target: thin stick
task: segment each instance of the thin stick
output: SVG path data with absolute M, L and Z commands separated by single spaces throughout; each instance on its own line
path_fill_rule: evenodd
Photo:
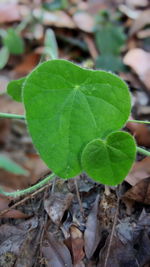
M 113 224 L 110 236 L 108 247 L 105 260 L 104 265 L 104 267 L 107 267 L 107 264 L 110 252 L 112 242 L 114 234 L 115 228 L 117 221 L 119 210 L 119 206 L 120 198 L 118 194 L 117 203 L 116 212 L 115 212 Z
M 81 200 L 78 188 L 77 180 L 75 177 L 74 182 L 76 190 L 77 198 L 79 203 L 80 211 L 84 219 L 85 216 L 84 215 L 84 210 L 83 209 Z
M 150 121 L 146 121 L 138 120 L 128 120 L 128 122 L 138 123 L 143 124 L 150 124 Z
M 137 152 L 138 152 L 146 156 L 150 156 L 150 152 L 142 148 L 138 147 L 136 147 Z
M 1 113 L 0 111 L 0 118 L 5 118 L 14 119 L 18 119 L 25 120 L 25 116 L 24 115 L 20 115 L 8 113 Z
M 40 188 L 34 192 L 25 197 L 21 200 L 17 202 L 10 207 L 0 212 L 0 216 L 1 216 L 13 209 L 27 201 L 29 199 L 33 197 L 44 190 L 46 188 L 50 186 L 51 185 L 47 184 L 46 185 L 41 188 Z
M 38 183 L 30 187 L 23 190 L 18 190 L 14 192 L 7 192 L 3 191 L 0 187 L 0 194 L 7 196 L 16 197 L 18 197 L 26 194 L 31 193 L 36 190 L 40 188 L 44 185 L 48 183 L 52 178 L 56 177 L 57 176 L 53 173 Z

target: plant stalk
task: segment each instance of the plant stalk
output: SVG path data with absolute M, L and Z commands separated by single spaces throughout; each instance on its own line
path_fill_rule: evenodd
M 150 152 L 142 148 L 138 147 L 136 147 L 138 153 L 142 154 L 146 156 L 150 156 Z
M 0 188 L 0 194 L 11 197 L 19 197 L 23 195 L 31 193 L 36 190 L 40 188 L 44 185 L 48 183 L 52 178 L 56 177 L 57 176 L 53 173 L 38 183 L 28 188 L 22 190 L 18 190 L 14 192 L 6 192 Z
M 150 124 L 150 121 L 146 121 L 138 120 L 128 120 L 128 122 L 138 123 L 143 124 Z
M 19 119 L 24 120 L 25 118 L 25 116 L 24 115 L 20 115 L 8 113 L 1 113 L 0 111 L 0 118 L 4 118 L 15 119 Z

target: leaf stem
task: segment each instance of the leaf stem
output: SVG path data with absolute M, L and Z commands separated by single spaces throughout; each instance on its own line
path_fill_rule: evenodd
M 24 120 L 25 118 L 25 116 L 24 115 L 20 115 L 8 113 L 1 113 L 0 111 L 0 118 L 4 118 L 15 119 L 20 119 Z
M 150 152 L 142 148 L 138 147 L 136 147 L 137 151 L 138 152 L 146 156 L 150 156 Z
M 56 177 L 57 176 L 53 173 L 38 183 L 28 188 L 22 190 L 18 190 L 14 192 L 6 192 L 0 188 L 0 194 L 11 197 L 19 197 L 26 194 L 31 193 L 36 190 L 38 189 L 49 182 L 52 178 Z
M 143 124 L 150 124 L 150 121 L 146 121 L 136 120 L 128 120 L 128 122 L 131 122 Z

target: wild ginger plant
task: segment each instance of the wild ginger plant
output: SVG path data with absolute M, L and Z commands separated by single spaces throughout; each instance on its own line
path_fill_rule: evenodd
M 27 126 L 34 145 L 41 157 L 53 173 L 37 184 L 27 189 L 10 193 L 4 192 L 1 188 L 0 193 L 13 196 L 18 196 L 35 190 L 56 176 L 63 178 L 71 178 L 85 172 L 96 181 L 108 185 L 116 185 L 122 182 L 130 170 L 135 160 L 137 150 L 149 156 L 149 152 L 137 147 L 134 137 L 128 133 L 121 130 L 128 120 L 131 110 L 131 97 L 126 83 L 117 76 L 111 73 L 103 71 L 84 69 L 68 61 L 58 59 L 45 62 L 36 67 L 28 76 L 17 81 L 10 82 L 8 86 L 8 94 L 12 96 L 15 100 L 23 102 L 25 109 L 25 117 L 12 114 L 0 114 L 1 117 L 18 118 L 26 120 Z

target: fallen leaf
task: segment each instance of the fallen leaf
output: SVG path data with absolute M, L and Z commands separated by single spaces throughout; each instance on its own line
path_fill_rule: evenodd
M 114 267 L 131 266 L 135 266 L 136 261 L 134 253 L 134 249 L 133 251 L 132 246 L 129 241 L 127 244 L 122 242 L 119 238 L 119 237 L 114 234 L 111 244 L 110 253 L 106 265 L 104 265 L 105 263 L 107 251 L 108 249 L 109 239 L 108 237 L 105 245 L 104 248 L 100 251 L 99 262 L 97 266 L 98 267 L 104 266 L 107 267 Z
M 75 226 L 73 224 L 70 228 L 70 237 L 67 241 L 66 239 L 65 242 L 66 246 L 68 243 L 68 246 L 67 246 L 71 252 L 71 253 L 73 260 L 73 264 L 78 266 L 79 265 L 80 267 L 80 263 L 84 257 L 85 254 L 83 249 L 84 247 L 84 243 L 83 236 L 82 232 Z
M 29 217 L 30 216 L 18 210 L 14 209 L 9 210 L 8 212 L 2 215 L 1 214 L 2 211 L 9 208 L 9 205 L 10 201 L 7 197 L 3 196 L 0 195 L 0 218 L 7 218 L 20 219 L 24 219 Z
M 41 11 L 41 9 L 37 9 L 39 8 L 35 9 L 34 8 L 33 14 L 35 17 L 36 18 L 41 20 L 42 17 L 42 24 L 45 25 L 53 26 L 58 27 L 63 27 L 72 29 L 76 28 L 75 24 L 72 19 L 68 14 L 61 10 L 51 12 L 49 11 Z
M 148 0 L 141 0 L 143 1 L 139 0 L 126 0 L 125 3 L 126 1 L 126 5 L 134 7 L 146 7 L 148 4 Z
M 63 242 L 57 240 L 52 234 L 48 233 L 47 232 L 47 237 L 45 241 L 43 242 L 42 251 L 44 258 L 45 256 L 46 262 L 46 266 L 51 267 L 72 267 L 72 262 L 70 253 L 68 249 L 63 243 Z
M 73 194 L 69 193 L 66 195 L 59 193 L 54 193 L 56 194 L 52 194 L 50 198 L 45 199 L 44 203 L 44 207 L 47 213 L 51 219 L 53 223 L 57 224 L 58 225 L 60 224 L 63 217 L 64 213 L 70 206 L 73 198 Z
M 0 217 L 3 218 L 21 219 L 24 219 L 29 217 L 30 216 L 26 214 L 21 211 L 14 209 L 12 209 L 6 213 L 2 215 L 1 216 L 1 211 L 2 211 L 9 208 L 9 204 L 10 202 L 9 198 L 0 195 Z
M 150 127 L 149 129 L 146 125 L 132 122 L 128 122 L 126 125 L 126 126 L 130 131 L 135 138 L 138 144 L 139 145 L 143 146 L 150 147 Z
M 17 65 L 12 72 L 13 77 L 17 79 L 18 78 L 25 76 L 38 64 L 40 59 L 40 55 L 37 53 L 34 52 L 24 55 L 23 59 L 21 63 Z
M 139 77 L 141 80 L 150 91 L 150 53 L 147 52 L 142 49 L 138 48 L 134 48 L 136 49 L 130 49 L 132 50 L 128 51 L 123 60 L 126 65 L 130 66 Z
M 0 23 L 7 23 L 19 21 L 21 20 L 21 17 L 19 9 L 19 5 L 14 3 L 0 3 Z
M 85 12 L 78 12 L 73 15 L 73 19 L 75 23 L 79 29 L 84 31 L 88 33 L 92 33 L 94 28 L 94 24 L 95 25 L 93 17 L 89 14 Z
M 39 241 L 40 233 L 38 225 L 40 220 L 35 217 L 34 217 L 15 226 L 9 224 L 5 224 L 0 226 L 0 260 L 1 266 L 15 266 L 13 265 L 20 266 L 31 266 L 35 263 L 36 257 L 37 249 L 39 246 Z
M 135 185 L 124 194 L 123 199 L 128 199 L 132 200 L 145 204 L 149 205 L 150 203 L 150 177 L 148 178 L 146 178 L 142 180 Z
M 148 178 L 150 175 L 150 157 L 145 157 L 143 160 L 135 162 L 133 166 L 131 171 L 129 173 L 125 180 L 131 185 L 133 186 L 137 184 L 139 182 L 145 178 Z
M 90 259 L 93 255 L 100 241 L 101 235 L 100 226 L 98 218 L 99 204 L 99 195 L 98 195 L 95 201 L 92 209 L 87 219 L 86 225 L 86 229 L 84 233 L 85 247 L 85 252 L 88 259 Z
M 150 23 L 150 8 L 149 10 L 145 10 L 141 13 L 140 14 L 137 18 L 133 23 L 130 29 L 129 34 L 131 36 L 133 35 L 140 30 Z

